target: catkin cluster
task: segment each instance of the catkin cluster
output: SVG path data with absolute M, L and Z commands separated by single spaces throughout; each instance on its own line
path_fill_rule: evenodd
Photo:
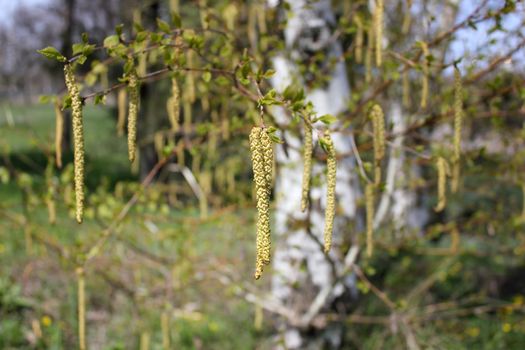
M 301 210 L 304 212 L 308 206 L 310 183 L 312 163 L 313 141 L 312 133 L 312 129 L 309 124 L 305 123 L 304 132 L 304 163 L 302 185 Z
M 362 63 L 363 57 L 363 52 L 364 32 L 364 28 L 362 19 L 358 16 L 354 16 L 354 20 L 356 27 L 355 49 L 355 59 L 357 63 Z
M 411 14 L 412 0 L 406 0 L 406 7 L 404 13 L 404 17 L 402 27 L 402 33 L 405 34 L 410 30 L 411 22 Z
M 129 100 L 128 115 L 128 154 L 130 162 L 134 162 L 136 154 L 137 125 L 138 112 L 140 96 L 139 95 L 139 83 L 137 75 L 134 69 L 130 72 L 129 77 L 128 86 L 130 98 Z
M 385 130 L 384 113 L 379 105 L 374 105 L 371 110 L 370 115 L 371 120 L 372 118 L 373 132 L 374 161 L 374 181 L 377 186 L 381 181 L 381 161 L 384 157 L 385 151 Z
M 382 55 L 383 33 L 383 28 L 384 8 L 384 4 L 383 0 L 376 0 L 376 5 L 374 13 L 374 19 L 373 17 L 374 23 L 375 40 L 376 58 L 376 64 L 379 68 L 382 64 Z
M 462 81 L 460 71 L 456 66 L 454 73 L 455 80 L 454 81 L 454 138 L 453 143 L 454 147 L 453 160 L 453 168 L 451 185 L 451 189 L 453 193 L 457 192 L 458 187 L 459 183 L 459 174 L 460 170 L 459 166 L 459 162 L 461 154 L 461 136 L 463 119 L 464 115 L 463 107 L 462 94 L 463 96 L 462 87 Z
M 172 130 L 175 132 L 179 129 L 180 105 L 180 93 L 177 81 L 174 76 L 171 81 L 172 83 L 172 92 L 170 96 L 167 101 L 167 111 Z
M 82 106 L 82 102 L 78 88 L 75 79 L 72 67 L 70 64 L 66 64 L 64 68 L 66 87 L 71 98 L 72 116 L 72 122 L 74 146 L 74 182 L 76 201 L 76 218 L 77 222 L 81 223 L 83 219 L 84 205 L 84 144 L 83 127 Z
M 324 241 L 324 249 L 325 253 L 328 253 L 331 247 L 332 241 L 332 235 L 335 215 L 336 203 L 335 197 L 336 183 L 336 154 L 334 145 L 329 132 L 326 130 L 324 139 L 325 147 L 327 154 L 327 194 L 325 214 Z
M 368 183 L 365 190 L 365 195 L 366 217 L 366 238 L 367 256 L 371 256 L 373 252 L 373 230 L 374 208 L 374 191 L 375 185 L 371 183 Z
M 420 106 L 423 109 L 427 107 L 427 103 L 429 90 L 429 55 L 430 55 L 427 43 L 422 41 L 420 44 L 422 49 L 423 59 L 424 57 L 422 68 L 423 72 L 422 81 L 422 88 Z
M 62 144 L 63 138 L 64 122 L 64 118 L 61 107 L 58 101 L 56 101 L 54 111 L 55 109 L 55 159 L 57 167 L 60 168 L 62 167 Z
M 365 60 L 365 80 L 368 84 L 372 79 L 372 62 L 373 58 L 374 42 L 374 27 L 370 24 L 367 29 L 367 46 Z
M 442 211 L 446 205 L 446 178 L 449 174 L 450 170 L 449 171 L 449 166 L 446 160 L 442 157 L 438 157 L 436 162 L 436 166 L 438 174 L 438 190 L 437 188 L 438 196 L 438 202 L 436 208 L 435 206 L 435 211 L 438 212 Z
M 256 227 L 257 232 L 256 245 L 256 265 L 255 278 L 259 279 L 263 271 L 264 265 L 270 264 L 271 246 L 270 215 L 269 211 L 273 166 L 273 149 L 271 140 L 266 131 L 259 127 L 254 127 L 250 133 L 249 137 L 254 179 L 257 201 L 257 207 L 258 215 Z

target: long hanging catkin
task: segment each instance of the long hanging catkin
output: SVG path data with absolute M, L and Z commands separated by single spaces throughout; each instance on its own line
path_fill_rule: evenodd
M 363 22 L 361 18 L 362 17 L 355 15 L 354 20 L 356 27 L 355 48 L 355 61 L 358 63 L 362 63 L 363 57 L 363 51 L 364 33 L 364 29 Z
M 257 232 L 256 245 L 256 264 L 255 279 L 259 279 L 262 273 L 264 266 L 270 263 L 271 240 L 269 208 L 270 194 L 268 178 L 268 167 L 267 169 L 269 155 L 267 154 L 271 148 L 271 141 L 266 133 L 266 131 L 259 127 L 254 127 L 250 133 L 249 138 L 256 193 L 258 217 L 256 227 Z M 266 144 L 270 141 L 270 147 Z
M 336 185 L 336 154 L 334 145 L 330 134 L 327 130 L 324 137 L 325 147 L 327 154 L 327 191 L 325 215 L 324 240 L 324 249 L 325 253 L 328 253 L 331 247 L 332 241 L 332 235 L 335 215 L 336 203 L 335 195 Z
M 449 166 L 446 160 L 442 157 L 438 157 L 436 164 L 438 175 L 438 190 L 437 188 L 438 196 L 438 201 L 437 205 L 434 210 L 438 212 L 442 211 L 446 205 L 446 178 L 449 173 Z
M 372 79 L 372 65 L 374 45 L 374 27 L 370 24 L 367 29 L 367 45 L 365 59 L 365 81 L 366 83 L 370 83 Z
M 410 30 L 411 20 L 411 14 L 412 0 L 406 0 L 406 7 L 404 13 L 404 17 L 402 27 L 402 33 L 405 34 Z
M 58 168 L 62 168 L 62 144 L 64 125 L 64 118 L 60 104 L 57 99 L 54 106 L 55 114 L 55 158 L 56 164 Z
M 384 157 L 385 151 L 385 128 L 384 115 L 382 110 L 380 106 L 376 104 L 372 107 L 371 111 L 370 116 L 372 120 L 373 128 L 373 135 L 374 157 L 374 182 L 377 186 L 381 181 L 381 161 Z
M 138 112 L 140 99 L 139 92 L 139 83 L 138 78 L 134 69 L 133 68 L 129 75 L 128 88 L 130 97 L 129 101 L 128 122 L 128 154 L 130 162 L 134 162 L 136 154 L 137 125 Z
M 172 131 L 176 132 L 179 128 L 180 106 L 180 93 L 177 80 L 174 76 L 171 81 L 172 85 L 172 92 L 171 96 L 167 99 L 167 111 Z
M 313 144 L 312 129 L 308 123 L 304 123 L 304 162 L 302 184 L 302 188 L 301 209 L 303 212 L 307 209 L 308 205 L 311 173 Z
M 427 106 L 427 104 L 429 89 L 429 55 L 430 55 L 427 43 L 425 42 L 420 42 L 421 47 L 423 56 L 423 63 L 422 68 L 423 72 L 422 81 L 422 87 L 420 107 L 424 110 Z
M 70 64 L 66 64 L 64 68 L 66 86 L 71 97 L 72 117 L 73 138 L 74 144 L 74 181 L 76 204 L 76 219 L 78 223 L 81 223 L 83 219 L 84 205 L 84 144 L 83 127 L 82 106 L 82 102 L 75 79 L 72 67 Z
M 375 40 L 376 58 L 376 64 L 379 68 L 382 64 L 382 57 L 383 31 L 384 5 L 383 0 L 376 0 L 376 4 L 373 17 L 374 21 Z
M 373 250 L 373 230 L 374 208 L 374 189 L 375 185 L 371 183 L 368 183 L 365 190 L 366 217 L 366 249 L 368 257 L 372 256 Z
M 453 146 L 454 144 L 453 162 L 452 167 L 453 167 L 451 183 L 451 189 L 452 193 L 457 192 L 459 186 L 459 182 L 460 170 L 459 164 L 461 153 L 461 137 L 463 118 L 464 114 L 463 107 L 462 94 L 463 96 L 462 87 L 462 80 L 461 75 L 459 69 L 455 66 L 454 75 L 455 80 L 454 85 L 454 135 Z

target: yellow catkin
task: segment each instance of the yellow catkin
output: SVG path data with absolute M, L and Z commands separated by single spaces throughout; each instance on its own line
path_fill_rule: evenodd
M 126 115 L 127 111 L 126 109 L 127 97 L 127 93 L 126 88 L 122 88 L 118 90 L 117 101 L 118 112 L 117 127 L 117 132 L 118 136 L 122 136 L 124 135 L 124 131 L 126 119 Z
M 525 182 L 522 182 L 521 186 L 522 190 L 522 209 L 521 218 L 524 222 L 525 220 Z
M 176 148 L 176 150 L 177 164 L 182 167 L 186 166 L 185 165 L 185 145 L 184 140 L 180 140 Z
M 382 64 L 382 58 L 383 30 L 384 22 L 383 24 L 384 10 L 384 5 L 383 0 L 376 0 L 376 6 L 374 12 L 374 26 L 375 38 L 376 60 L 376 64 L 379 68 Z
M 324 249 L 325 253 L 329 253 L 332 243 L 332 235 L 335 215 L 336 203 L 335 193 L 336 187 L 336 154 L 334 145 L 330 134 L 327 130 L 324 137 L 325 147 L 327 154 L 327 191 L 325 215 L 324 240 Z
M 67 63 L 64 68 L 66 85 L 71 98 L 72 114 L 73 142 L 74 140 L 74 177 L 76 206 L 76 219 L 78 223 L 81 223 L 83 219 L 84 205 L 84 142 L 83 127 L 82 106 L 82 102 L 71 65 Z
M 454 89 L 454 136 L 453 143 L 454 147 L 453 160 L 453 168 L 451 186 L 451 192 L 456 193 L 459 186 L 459 182 L 460 168 L 459 164 L 461 153 L 461 136 L 463 119 L 464 113 L 463 109 L 462 92 L 462 81 L 460 71 L 456 66 L 454 73 L 455 78 Z
M 304 162 L 302 185 L 301 209 L 304 213 L 308 206 L 309 197 L 310 183 L 312 163 L 313 140 L 312 133 L 312 129 L 309 124 L 305 123 L 304 128 L 304 154 L 303 158 Z
M 365 59 L 365 79 L 366 83 L 370 83 L 372 78 L 372 61 L 373 57 L 374 39 L 374 33 L 373 26 L 369 26 L 367 30 L 367 47 Z
M 171 12 L 175 12 L 175 13 L 179 14 L 180 10 L 180 7 L 179 0 L 170 0 L 169 3 L 169 7 Z
M 429 91 L 429 51 L 428 46 L 426 42 L 421 42 L 420 44 L 422 49 L 423 59 L 423 63 L 422 68 L 423 72 L 422 81 L 422 87 L 420 107 L 423 109 L 427 107 L 427 103 Z
M 258 214 L 256 228 L 257 233 L 256 238 L 256 265 L 255 278 L 259 279 L 263 271 L 264 266 L 270 263 L 270 252 L 271 248 L 270 233 L 269 197 L 270 193 L 268 184 L 267 163 L 265 155 L 267 146 L 262 143 L 267 141 L 266 137 L 263 139 L 262 135 L 266 133 L 261 127 L 254 127 L 250 133 L 249 137 L 255 188 L 256 192 L 257 208 Z
M 154 143 L 154 147 L 157 154 L 157 157 L 159 160 L 163 158 L 164 157 L 163 153 L 165 140 L 164 139 L 164 133 L 161 131 L 154 133 L 154 137 L 153 139 Z
M 85 277 L 84 270 L 81 266 L 76 269 L 77 281 L 77 291 L 78 325 L 78 332 L 79 350 L 86 350 L 86 339 L 85 316 Z
M 62 146 L 64 126 L 64 118 L 60 104 L 57 99 L 54 106 L 55 116 L 55 159 L 57 167 L 60 168 L 62 167 Z
M 141 333 L 140 338 L 140 350 L 149 350 L 150 346 L 150 333 L 145 331 Z
M 168 350 L 170 349 L 170 337 L 169 320 L 169 316 L 167 311 L 166 311 L 161 314 L 161 323 L 162 339 L 163 349 Z
M 256 304 L 255 307 L 254 327 L 254 329 L 258 331 L 262 330 L 263 323 L 264 319 L 264 315 L 262 307 L 258 304 Z
M 438 202 L 436 208 L 435 206 L 435 211 L 438 212 L 442 211 L 446 205 L 446 178 L 449 172 L 449 167 L 447 161 L 442 157 L 438 157 L 436 162 L 436 166 L 438 174 L 438 190 L 437 188 L 438 196 Z
M 374 157 L 374 181 L 377 186 L 381 181 L 381 161 L 384 157 L 385 151 L 385 128 L 384 115 L 382 110 L 379 105 L 373 105 L 370 116 L 372 120 L 373 128 L 373 135 Z
M 189 134 L 191 133 L 192 127 L 192 121 L 193 117 L 192 116 L 192 104 L 187 100 L 185 100 L 183 104 L 184 120 L 184 133 Z
M 368 257 L 372 256 L 373 252 L 374 245 L 373 240 L 373 231 L 374 209 L 374 191 L 375 185 L 371 183 L 368 183 L 365 189 L 365 194 L 366 216 L 366 249 Z
M 170 96 L 167 101 L 167 111 L 172 131 L 176 132 L 179 128 L 180 108 L 180 93 L 177 81 L 174 76 L 171 81 L 172 85 L 172 91 Z
M 354 16 L 354 20 L 356 27 L 355 48 L 355 61 L 358 63 L 362 63 L 363 57 L 363 52 L 364 32 L 364 28 L 362 19 L 358 16 Z
M 406 0 L 406 7 L 404 13 L 404 17 L 402 27 L 402 33 L 405 34 L 409 32 L 411 24 L 411 14 L 412 0 Z
M 402 92 L 403 94 L 402 99 L 403 105 L 405 108 L 409 108 L 411 103 L 410 92 L 410 87 L 409 72 L 408 70 L 404 70 L 402 76 Z
M 196 89 L 194 71 L 193 73 L 191 70 L 186 73 L 185 79 L 184 94 L 184 98 L 189 102 L 193 104 L 196 100 Z M 194 53 L 192 50 L 187 50 L 186 59 L 188 67 L 191 67 L 195 64 Z
M 137 125 L 138 112 L 140 99 L 139 92 L 139 85 L 138 78 L 134 70 L 132 70 L 129 75 L 128 87 L 130 96 L 128 110 L 128 154 L 130 162 L 134 162 L 136 154 Z
M 48 212 L 48 220 L 50 224 L 55 224 L 56 220 L 56 206 L 55 202 L 56 190 L 56 184 L 53 178 L 53 168 L 52 163 L 54 162 L 50 159 L 46 168 L 45 172 L 45 176 L 47 188 L 47 192 L 45 198 L 45 200 Z

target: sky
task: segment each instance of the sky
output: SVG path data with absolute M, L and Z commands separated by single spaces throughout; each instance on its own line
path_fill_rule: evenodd
M 0 22 L 8 21 L 10 20 L 10 16 L 12 12 L 18 5 L 23 4 L 31 5 L 31 6 L 35 5 L 44 4 L 49 2 L 49 0 L 0 0 Z

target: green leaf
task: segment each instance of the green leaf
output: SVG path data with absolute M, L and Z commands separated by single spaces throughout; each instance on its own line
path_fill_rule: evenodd
M 50 59 L 54 59 L 61 62 L 66 62 L 67 60 L 65 56 L 64 56 L 56 49 L 53 47 L 49 46 L 45 48 L 37 51 L 38 52 L 44 56 Z
M 99 105 L 100 104 L 105 105 L 106 101 L 106 95 L 102 94 L 100 94 L 95 96 L 94 103 L 95 105 Z
M 328 125 L 333 123 L 337 121 L 337 119 L 336 117 L 332 115 L 327 114 L 322 116 L 321 116 L 317 118 L 317 120 L 323 122 L 323 123 Z
M 120 40 L 118 35 L 112 35 L 105 38 L 103 44 L 104 42 L 104 47 L 109 48 L 113 47 L 117 45 L 118 45 Z
M 50 102 L 51 100 L 51 96 L 49 95 L 40 95 L 39 98 L 39 103 L 44 104 L 46 104 Z
M 181 22 L 181 18 L 177 13 L 173 12 L 171 14 L 171 21 L 174 27 L 179 28 L 180 28 L 182 24 Z
M 157 25 L 160 30 L 168 34 L 171 30 L 170 25 L 166 22 L 158 18 L 157 19 Z
M 202 78 L 205 82 L 209 82 L 210 81 L 212 76 L 211 72 L 207 71 L 202 74 Z

